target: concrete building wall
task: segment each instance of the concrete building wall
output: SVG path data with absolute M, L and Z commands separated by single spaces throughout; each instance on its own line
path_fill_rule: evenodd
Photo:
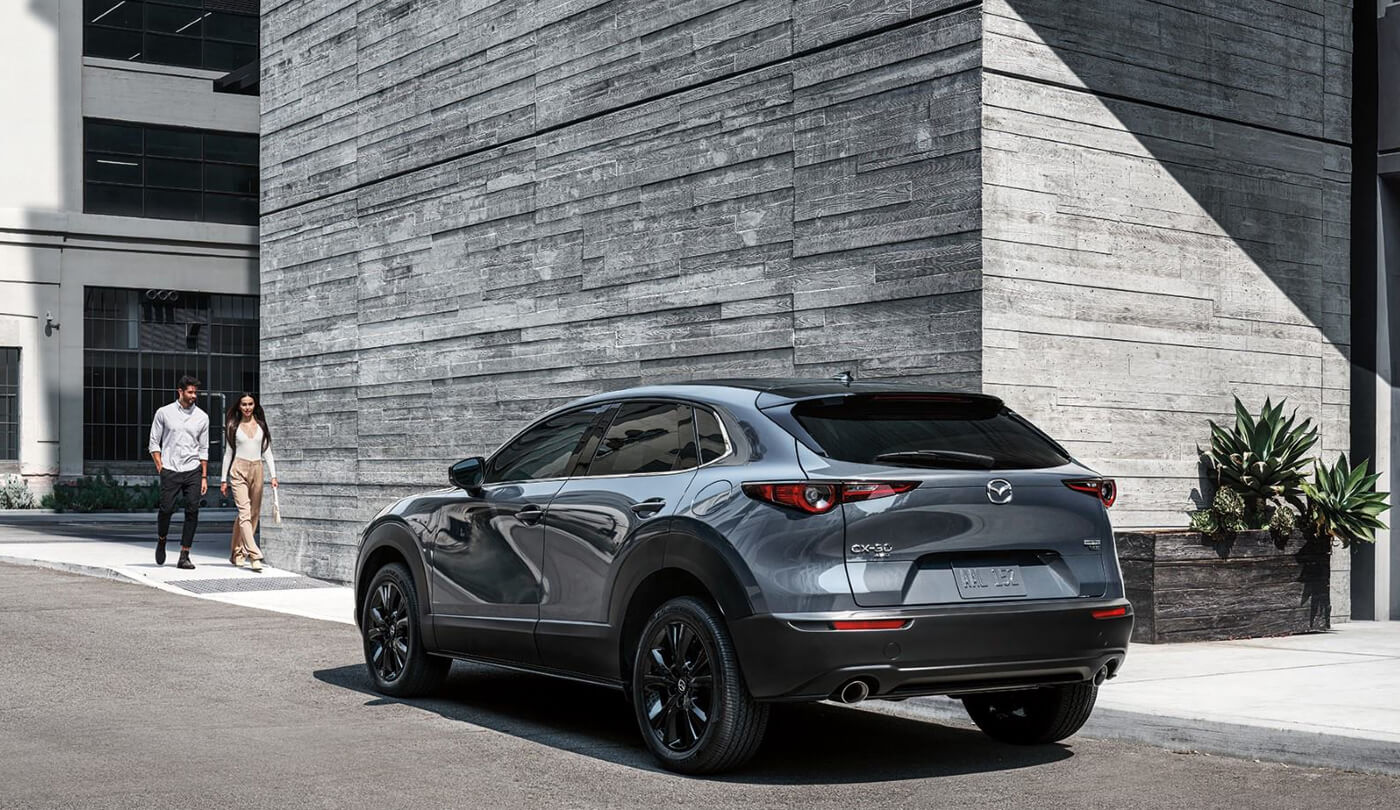
M 1072 3 L 988 0 L 984 20 L 984 386 L 1022 409 L 1096 468 L 1120 480 L 1122 496 L 1112 515 L 1117 526 L 1181 526 L 1200 486 L 1196 447 L 1208 443 L 1207 419 L 1231 420 L 1233 394 L 1252 407 L 1283 397 L 1321 425 L 1320 451 L 1330 461 L 1349 448 L 1350 5 L 1324 2 L 1302 8 L 1269 0 L 1205 4 L 1189 10 L 1168 3 L 1095 1 Z M 1346 587 L 1334 588 L 1334 617 L 1350 613 Z M 1344 585 L 1349 554 L 1333 556 L 1338 583 Z
M 83 57 L 82 52 L 83 0 L 30 0 L 0 4 L 0 27 L 7 47 L 0 55 L 0 103 L 17 114 L 20 125 L 0 129 L 0 210 L 0 346 L 18 346 L 21 352 L 19 461 L 0 462 L 0 473 L 22 473 L 36 492 L 48 490 L 55 477 L 83 474 L 83 287 L 90 286 L 172 289 L 253 294 L 257 292 L 257 227 L 83 214 L 83 117 L 93 117 L 250 133 L 258 132 L 258 99 L 213 94 L 211 81 L 218 73 Z
M 357 531 L 378 508 L 406 491 L 441 485 L 452 460 L 489 451 L 538 412 L 575 396 L 646 381 L 735 375 L 906 376 L 954 388 L 980 388 L 979 11 L 949 3 L 731 2 L 422 2 L 400 7 L 294 0 L 264 4 L 262 301 L 264 395 L 278 431 L 284 524 L 263 543 L 277 563 L 335 579 L 350 577 Z

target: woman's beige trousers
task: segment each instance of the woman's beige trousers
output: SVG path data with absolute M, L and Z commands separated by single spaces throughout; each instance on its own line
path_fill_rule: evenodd
M 263 556 L 255 540 L 255 533 L 257 529 L 263 492 L 263 464 L 261 460 L 250 460 L 235 458 L 230 466 L 229 481 L 238 516 L 233 528 L 231 543 L 231 561 L 236 565 L 245 559 L 252 560 L 261 560 Z

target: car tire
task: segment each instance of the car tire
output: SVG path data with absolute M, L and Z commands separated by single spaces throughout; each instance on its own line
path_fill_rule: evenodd
M 398 562 L 381 567 L 374 575 L 366 592 L 361 613 L 361 629 L 366 665 L 376 691 L 395 697 L 413 697 L 427 694 L 442 686 L 450 669 L 452 659 L 429 655 L 424 648 L 421 630 L 422 620 L 413 579 L 407 568 Z
M 1091 682 L 1024 690 L 963 696 L 964 706 L 974 723 L 987 735 L 1002 742 L 1019 745 L 1036 745 L 1060 741 L 1076 733 L 1089 718 L 1095 703 L 1098 687 Z
M 630 694 L 638 725 L 649 749 L 665 769 L 688 774 L 714 773 L 739 767 L 754 755 L 762 741 L 769 714 L 769 705 L 755 701 L 746 689 L 736 653 L 722 619 L 708 603 L 693 597 L 677 597 L 658 607 L 643 628 L 633 660 Z

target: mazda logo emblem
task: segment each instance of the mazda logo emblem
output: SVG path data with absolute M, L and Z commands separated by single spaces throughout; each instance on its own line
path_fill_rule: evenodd
M 987 494 L 989 501 L 995 504 L 1005 504 L 1011 502 L 1013 495 L 1013 489 L 1011 483 L 1003 479 L 995 479 L 987 483 Z

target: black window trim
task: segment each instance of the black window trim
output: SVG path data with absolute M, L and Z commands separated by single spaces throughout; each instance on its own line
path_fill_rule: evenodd
M 575 446 L 565 467 L 566 475 L 543 478 L 532 478 L 514 479 L 507 481 L 483 481 L 482 488 L 487 488 L 536 482 L 565 481 L 572 477 L 572 472 L 577 466 L 582 447 L 587 445 L 601 418 L 607 417 L 609 425 L 616 408 L 604 407 L 591 421 Z M 562 408 L 545 414 L 515 433 L 487 457 L 483 466 L 483 475 L 490 471 L 491 466 L 502 451 L 509 447 L 525 434 L 553 419 L 577 412 L 583 412 L 607 403 L 595 403 L 573 407 Z
M 733 445 L 723 418 L 710 406 L 679 398 L 657 397 L 624 398 L 613 402 L 618 406 L 609 411 L 614 418 L 622 405 L 639 404 L 665 404 L 689 406 L 693 409 L 703 408 L 713 414 L 720 426 L 725 444 L 725 452 L 711 461 L 694 466 L 664 471 L 597 475 L 587 474 L 586 469 L 591 463 L 591 459 L 583 465 L 585 469 L 581 472 L 575 466 L 575 474 L 570 478 L 604 479 L 661 476 L 693 472 L 717 463 L 734 454 Z M 697 449 L 697 462 L 699 458 L 699 442 L 698 421 L 692 417 L 692 430 Z M 611 427 L 612 417 L 600 432 L 600 437 Z
M 549 420 L 577 411 L 603 406 L 576 446 L 566 467 L 569 475 L 482 483 L 483 488 L 534 482 L 567 481 L 576 478 L 599 479 L 669 475 L 696 471 L 719 463 L 736 454 L 725 418 L 715 406 L 679 398 L 655 397 L 644 397 L 596 401 L 574 407 L 568 407 L 549 412 L 515 433 L 486 458 L 482 470 L 488 470 L 498 454 L 527 432 Z M 586 462 L 583 457 L 585 449 L 596 451 L 596 446 L 611 425 L 614 417 L 623 405 L 633 403 L 657 403 L 678 404 L 704 409 L 712 414 L 720 426 L 725 446 L 724 452 L 711 461 L 682 469 L 661 472 L 597 475 L 586 475 L 587 466 L 591 463 L 591 454 Z M 698 461 L 699 443 L 698 420 L 692 419 L 692 428 L 695 434 Z

